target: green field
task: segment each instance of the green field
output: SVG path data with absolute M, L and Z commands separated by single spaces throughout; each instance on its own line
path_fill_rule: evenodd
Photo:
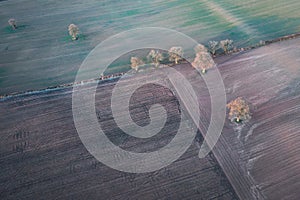
M 97 1 L 93 0 L 81 1 L 61 1 L 29 0 L 15 1 L 0 1 L 0 83 L 0 94 L 40 89 L 74 81 L 76 71 L 86 56 L 96 45 L 110 36 L 129 29 L 145 27 L 164 27 L 174 29 L 190 36 L 199 42 L 206 44 L 210 40 L 232 39 L 238 47 L 246 46 L 257 43 L 261 40 L 268 40 L 300 31 L 300 2 L 295 0 L 282 1 L 278 0 L 267 0 L 263 1 L 255 0 L 248 1 L 238 0 L 217 1 L 197 0 L 181 1 L 177 0 L 169 1 L 157 0 L 151 1 L 115 0 Z M 71 23 L 77 24 L 81 31 L 81 38 L 77 42 L 72 42 L 67 33 L 67 26 Z M 7 21 L 11 17 L 16 18 L 20 26 L 18 30 L 14 31 L 9 28 Z

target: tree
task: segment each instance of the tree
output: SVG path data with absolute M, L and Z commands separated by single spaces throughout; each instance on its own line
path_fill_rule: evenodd
M 144 65 L 144 62 L 140 59 L 137 57 L 131 57 L 130 61 L 131 63 L 131 68 L 136 70 L 137 71 L 138 70 L 139 66 Z
M 228 39 L 220 41 L 220 45 L 226 54 L 233 48 L 233 41 Z
M 162 53 L 158 52 L 160 51 L 151 50 L 148 55 L 147 57 L 150 62 L 154 63 L 156 67 L 158 67 L 160 63 L 163 59 L 163 57 Z
M 169 50 L 169 61 L 174 62 L 176 63 L 174 64 L 178 64 L 178 61 L 182 60 L 183 54 L 183 52 L 182 47 L 171 47 Z
M 235 121 L 239 123 L 241 121 L 249 120 L 251 118 L 250 114 L 250 110 L 248 104 L 240 97 L 238 97 L 238 98 L 232 101 L 228 104 L 227 103 L 227 108 L 229 108 L 229 118 L 232 122 Z
M 196 56 L 193 62 L 192 61 L 192 66 L 197 69 L 201 69 L 201 70 L 203 74 L 206 73 L 206 70 L 213 67 L 215 64 L 211 56 L 208 52 L 206 48 L 202 45 L 200 44 L 195 47 Z
M 209 40 L 208 45 L 209 50 L 213 56 L 214 55 L 216 54 L 216 50 L 220 49 L 219 48 L 219 42 L 215 41 L 210 41 Z
M 12 18 L 8 20 L 9 25 L 15 30 L 16 28 L 17 30 L 17 23 L 15 19 Z
M 77 40 L 78 39 L 79 29 L 75 24 L 70 24 L 68 27 L 69 34 L 72 38 L 72 40 Z
M 194 50 L 196 54 L 200 52 L 207 52 L 207 48 L 203 45 L 202 44 L 198 44 L 194 49 Z

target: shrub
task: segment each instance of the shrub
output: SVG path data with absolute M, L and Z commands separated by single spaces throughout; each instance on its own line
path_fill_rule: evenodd
M 144 62 L 140 59 L 137 57 L 131 57 L 130 61 L 131 63 L 131 68 L 136 70 L 137 71 L 138 70 L 139 66 L 144 65 Z
M 8 20 L 9 25 L 15 30 L 16 28 L 17 30 L 17 23 L 15 19 L 12 18 Z
M 181 59 L 182 61 L 183 53 L 182 47 L 171 47 L 169 50 L 169 61 L 174 62 L 176 63 L 174 64 L 178 64 L 178 63 Z
M 158 67 L 160 63 L 163 59 L 163 57 L 162 53 L 158 52 L 160 51 L 151 50 L 148 55 L 147 58 L 150 62 L 155 64 L 156 67 Z
M 266 42 L 262 40 L 260 40 L 259 45 L 262 46 L 266 45 Z
M 77 40 L 78 39 L 79 29 L 75 24 L 70 24 L 68 27 L 69 34 L 72 38 L 72 40 Z
M 219 42 L 215 41 L 209 41 L 208 44 L 209 51 L 210 51 L 212 55 L 215 55 L 217 50 L 219 49 Z
M 201 69 L 201 70 L 203 74 L 206 73 L 206 70 L 213 67 L 215 64 L 210 54 L 207 50 L 203 45 L 197 45 L 195 48 L 196 56 L 193 62 L 192 61 L 192 66 L 197 69 Z
M 220 45 L 222 49 L 223 49 L 226 54 L 233 48 L 233 41 L 228 39 L 220 41 Z
M 249 107 L 245 101 L 240 97 L 238 97 L 238 98 L 232 101 L 228 104 L 227 103 L 227 108 L 229 108 L 229 118 L 232 122 L 234 121 L 238 122 L 248 120 L 252 117 L 250 115 L 250 111 Z

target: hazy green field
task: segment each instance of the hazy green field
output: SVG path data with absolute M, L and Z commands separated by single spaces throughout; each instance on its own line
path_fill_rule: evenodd
M 300 31 L 300 2 L 295 0 L 282 1 L 278 0 L 267 0 L 263 1 L 255 0 L 246 1 L 242 0 L 211 1 L 207 0 L 171 1 L 158 0 L 150 1 L 114 0 L 98 1 L 94 0 L 78 1 L 59 1 L 29 0 L 15 1 L 9 0 L 0 2 L 0 89 L 0 94 L 4 94 L 48 87 L 73 81 L 78 68 L 86 56 L 98 43 L 115 34 L 130 29 L 150 26 L 171 28 L 182 32 L 190 36 L 199 42 L 206 43 L 210 40 L 218 40 L 229 38 L 235 41 L 236 46 L 247 46 L 255 43 Z M 71 23 L 77 24 L 82 34 L 79 41 L 72 42 L 67 33 L 67 26 Z M 13 31 L 8 27 L 7 20 L 12 17 L 18 20 L 20 27 L 17 31 Z

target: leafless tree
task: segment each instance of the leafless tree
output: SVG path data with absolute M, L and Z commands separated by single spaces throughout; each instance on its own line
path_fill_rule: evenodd
M 147 58 L 150 62 L 154 63 L 156 67 L 158 67 L 160 63 L 163 59 L 163 57 L 162 53 L 161 53 L 157 50 L 158 51 L 152 50 L 151 50 L 148 55 Z
M 209 40 L 208 45 L 209 50 L 213 56 L 214 55 L 216 54 L 216 50 L 220 49 L 219 48 L 219 42 L 215 41 L 210 41 Z
M 169 50 L 169 61 L 174 62 L 176 63 L 174 64 L 178 64 L 178 63 L 181 59 L 182 61 L 183 53 L 182 47 L 171 47 Z
M 220 45 L 226 54 L 233 48 L 233 41 L 228 39 L 220 41 Z
M 206 70 L 213 67 L 215 64 L 210 54 L 207 50 L 203 45 L 200 44 L 195 47 L 196 56 L 193 62 L 192 61 L 192 66 L 197 69 L 201 69 L 201 71 L 203 74 L 206 73 Z
M 138 70 L 139 66 L 144 65 L 144 62 L 140 59 L 137 57 L 131 57 L 130 61 L 131 63 L 131 68 L 136 70 L 137 71 Z
M 207 52 L 207 48 L 203 45 L 201 44 L 200 44 L 196 45 L 196 47 L 194 49 L 196 54 L 200 52 Z
M 79 29 L 75 24 L 70 24 L 68 27 L 69 34 L 72 38 L 72 40 L 77 40 L 78 39 Z
M 15 30 L 16 28 L 17 30 L 17 23 L 15 19 L 12 18 L 8 20 L 9 25 Z

